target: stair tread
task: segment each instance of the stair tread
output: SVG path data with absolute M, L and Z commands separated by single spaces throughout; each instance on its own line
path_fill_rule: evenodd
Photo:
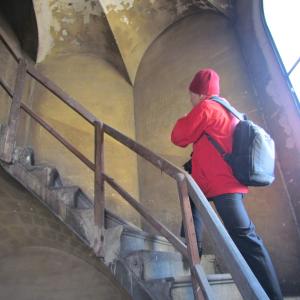
M 54 167 L 47 165 L 33 165 L 29 170 L 29 172 L 36 175 L 37 176 L 41 176 L 42 181 L 44 178 L 46 181 L 46 185 L 49 187 L 59 187 L 63 186 L 63 183 L 59 173 L 57 169 Z

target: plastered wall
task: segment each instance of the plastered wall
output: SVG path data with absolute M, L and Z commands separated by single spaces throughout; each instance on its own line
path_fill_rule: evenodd
M 122 62 L 99 3 L 95 1 L 34 1 L 34 5 L 40 30 L 39 35 L 38 68 L 99 119 L 123 132 L 130 137 L 135 138 L 135 132 L 133 114 L 133 102 L 132 89 L 127 79 Z M 73 145 L 88 158 L 92 161 L 94 160 L 94 128 L 39 84 L 35 83 L 32 88 L 31 107 L 58 131 Z M 78 185 L 93 198 L 94 182 L 93 173 L 35 122 L 31 122 L 27 137 L 26 144 L 32 145 L 36 152 L 38 161 L 49 163 L 58 167 L 66 182 Z M 105 171 L 113 177 L 133 195 L 138 198 L 138 190 L 136 156 L 108 137 L 105 141 Z M 138 224 L 140 219 L 131 208 L 114 192 L 107 187 L 106 192 L 107 207 L 111 209 L 116 213 Z

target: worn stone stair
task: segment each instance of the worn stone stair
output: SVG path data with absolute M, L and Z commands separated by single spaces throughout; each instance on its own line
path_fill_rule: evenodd
M 211 274 L 206 276 L 209 283 L 215 295 L 216 299 L 223 299 L 238 300 L 243 299 L 232 279 L 231 274 Z M 179 277 L 175 278 L 172 285 L 170 289 L 171 291 L 171 299 L 176 300 L 189 299 L 193 299 L 193 292 L 192 287 L 191 280 L 190 276 L 186 277 Z
M 105 215 L 104 251 L 104 261 L 116 278 L 128 291 L 134 299 L 193 299 L 190 274 L 187 262 L 183 258 L 165 238 L 145 232 L 134 225 L 121 219 L 110 211 L 106 210 Z M 92 247 L 97 233 L 94 223 L 93 203 L 78 186 L 65 186 L 63 181 L 57 169 L 47 165 L 35 164 L 33 149 L 26 147 L 17 147 L 14 152 L 13 163 L 9 164 L 0 161 L 2 167 L 28 190 L 41 200 L 50 210 L 85 242 L 88 246 Z M 210 283 L 216 293 L 216 299 L 242 299 L 237 297 L 231 298 L 238 292 L 229 274 L 212 274 L 216 272 L 214 256 L 204 256 L 202 260 L 202 265 L 208 277 Z

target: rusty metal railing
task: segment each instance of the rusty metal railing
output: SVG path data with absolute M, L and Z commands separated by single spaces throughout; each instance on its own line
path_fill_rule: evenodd
M 0 158 L 10 164 L 16 141 L 16 133 L 21 109 L 44 128 L 77 157 L 89 168 L 95 172 L 94 181 L 94 221 L 99 233 L 95 244 L 99 246 L 94 249 L 97 255 L 101 257 L 104 231 L 105 194 L 104 185 L 106 183 L 122 196 L 137 212 L 177 249 L 188 261 L 190 265 L 195 299 L 214 299 L 213 293 L 200 264 L 200 260 L 197 246 L 189 196 L 195 204 L 212 239 L 215 249 L 224 260 L 244 299 L 255 299 L 260 300 L 268 298 L 259 283 L 206 199 L 201 190 L 194 181 L 191 176 L 176 166 L 120 132 L 99 120 L 74 99 L 34 67 L 34 65 L 23 58 L 16 55 L 8 43 L 3 42 L 18 62 L 18 68 L 15 87 L 13 92 L 1 78 L 0 84 L 12 99 L 8 122 L 4 130 L 1 144 L 5 146 L 1 149 Z M 187 244 L 186 245 L 164 225 L 148 212 L 146 208 L 117 183 L 114 179 L 104 173 L 104 154 L 103 149 L 105 133 L 134 152 L 171 177 L 176 180 L 177 184 Z M 26 74 L 41 84 L 92 125 L 95 130 L 95 153 L 94 162 L 91 161 L 80 152 L 29 107 L 21 101 L 25 83 Z M 0 35 L 2 42 L 5 39 Z

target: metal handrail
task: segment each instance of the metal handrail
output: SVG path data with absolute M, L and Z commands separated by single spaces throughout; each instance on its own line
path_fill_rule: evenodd
M 185 256 L 189 261 L 191 268 L 200 261 L 196 243 L 193 221 L 189 225 L 185 220 L 192 220 L 192 216 L 190 204 L 186 205 L 182 212 L 184 216 L 184 228 L 187 230 L 187 246 L 168 229 L 151 215 L 145 208 L 112 179 L 104 174 L 103 163 L 103 134 L 105 133 L 132 150 L 172 177 L 176 179 L 182 170 L 177 167 L 113 128 L 103 123 L 99 120 L 74 99 L 34 67 L 33 63 L 28 61 L 23 58 L 19 58 L 19 63 L 15 87 L 16 93 L 12 92 L 5 83 L 1 80 L 1 84 L 8 94 L 12 97 L 12 101 L 6 135 L 5 139 L 9 141 L 9 147 L 0 158 L 8 162 L 12 160 L 12 155 L 16 138 L 16 125 L 19 119 L 20 108 L 30 116 L 51 134 L 79 159 L 95 172 L 94 213 L 94 222 L 98 229 L 98 234 L 93 243 L 95 253 L 100 256 L 103 255 L 101 247 L 103 243 L 104 235 L 104 212 L 105 208 L 104 193 L 104 181 L 110 185 L 132 206 L 162 235 L 173 244 L 175 248 Z M 25 84 L 26 73 L 41 84 L 77 113 L 80 115 L 95 128 L 95 163 L 93 163 L 81 153 L 43 119 L 25 104 L 21 102 L 21 99 Z M 206 299 L 214 299 L 206 295 L 212 295 L 211 291 L 205 292 L 203 297 L 202 291 L 199 287 L 210 289 L 207 278 L 201 278 L 196 276 L 192 276 L 195 299 L 199 300 Z M 182 193 L 181 189 L 178 189 L 180 195 Z M 8 43 L 4 44 L 8 47 Z M 185 198 L 188 197 L 186 193 Z
M 170 162 L 108 125 L 103 123 L 49 79 L 34 67 L 32 63 L 26 63 L 26 72 L 50 91 L 97 129 L 98 125 L 98 132 L 106 133 L 116 140 L 142 157 L 177 181 L 178 185 L 178 190 L 181 200 L 182 210 L 184 217 L 184 224 L 188 233 L 187 238 L 188 242 L 186 246 L 172 233 L 147 212 L 144 207 L 123 189 L 111 178 L 104 173 L 103 168 L 98 170 L 98 176 L 102 182 L 106 181 L 110 185 L 118 192 L 156 229 L 170 241 L 182 254 L 188 258 L 191 266 L 192 276 L 204 290 L 204 295 L 198 291 L 197 286 L 194 281 L 194 293 L 196 299 L 212 299 L 210 291 L 204 289 L 209 289 L 206 282 L 203 283 L 203 275 L 199 270 L 199 257 L 195 251 L 197 251 L 193 222 L 189 223 L 185 222 L 185 219 L 191 219 L 191 211 L 188 199 L 189 194 L 199 211 L 207 229 L 211 234 L 212 239 L 215 245 L 215 250 L 220 252 L 221 257 L 225 258 L 225 261 L 240 292 L 245 299 L 255 299 L 260 300 L 268 298 L 264 291 L 255 277 L 252 272 L 208 202 L 201 190 L 190 175 Z M 43 126 L 91 169 L 97 172 L 97 165 L 93 163 L 86 158 L 29 108 L 24 104 L 20 102 L 20 107 Z M 1 86 L 12 96 L 14 95 L 9 88 L 0 80 Z M 96 153 L 95 161 L 101 162 Z M 103 201 L 103 196 L 100 195 L 98 200 Z M 4 44 L 9 47 L 7 43 Z

